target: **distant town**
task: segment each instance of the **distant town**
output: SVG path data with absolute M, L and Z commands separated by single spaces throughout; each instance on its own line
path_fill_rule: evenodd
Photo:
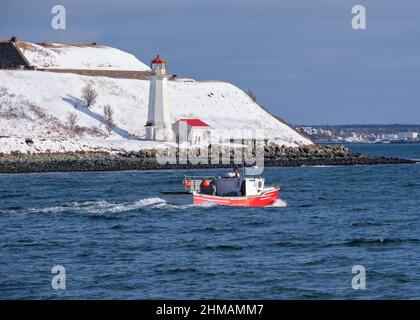
M 420 143 L 420 125 L 414 125 L 395 124 L 391 125 L 312 125 L 296 126 L 297 130 L 311 138 L 314 142 L 321 143 Z

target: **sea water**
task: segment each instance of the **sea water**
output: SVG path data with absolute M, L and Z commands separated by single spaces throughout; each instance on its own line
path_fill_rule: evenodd
M 180 190 L 183 175 L 208 175 L 223 174 L 225 170 L 127 172 L 63 173 L 0 175 L 0 299 L 198 299 L 202 298 L 235 299 L 420 299 L 420 164 L 367 166 L 276 168 L 268 168 L 263 171 L 268 184 L 281 184 L 280 201 L 267 208 L 239 208 L 210 205 L 194 206 L 190 195 L 166 195 L 161 192 Z M 370 154 L 420 159 L 420 145 L 352 145 L 353 150 Z M 365 289 L 354 290 L 352 267 L 362 265 L 366 272 Z M 53 266 L 62 266 L 65 271 L 65 289 L 54 289 L 52 283 L 56 275 L 52 271 Z

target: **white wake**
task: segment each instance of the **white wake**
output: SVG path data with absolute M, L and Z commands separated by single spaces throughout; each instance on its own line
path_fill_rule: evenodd
M 287 206 L 287 202 L 286 201 L 281 199 L 278 199 L 271 205 L 267 207 L 285 207 Z
M 166 205 L 166 200 L 159 198 L 145 198 L 137 201 L 133 203 L 111 203 L 103 200 L 99 201 L 74 202 L 66 204 L 43 208 L 33 208 L 24 210 L 27 212 L 55 213 L 57 213 L 68 211 L 77 212 L 85 212 L 102 214 L 105 213 L 114 213 L 130 211 L 141 209 L 147 207 L 157 207 L 161 206 Z

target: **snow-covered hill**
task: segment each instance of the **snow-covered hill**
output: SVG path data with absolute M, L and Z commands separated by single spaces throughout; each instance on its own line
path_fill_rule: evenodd
M 115 48 L 99 45 L 75 45 L 58 43 L 38 44 L 22 41 L 18 41 L 16 46 L 31 65 L 41 69 L 73 69 L 96 70 L 113 70 L 136 71 L 150 71 L 149 67 L 140 61 L 133 55 Z
M 147 118 L 149 87 L 149 80 L 117 79 L 102 77 L 91 77 L 72 74 L 53 73 L 40 71 L 8 71 L 0 70 L 0 152 L 7 153 L 15 150 L 36 152 L 55 151 L 100 150 L 108 151 L 135 150 L 145 148 L 156 147 L 161 144 L 139 139 L 144 136 L 144 128 Z M 205 121 L 217 132 L 225 134 L 240 135 L 246 130 L 264 130 L 265 136 L 280 145 L 295 146 L 313 143 L 276 119 L 251 100 L 246 93 L 231 84 L 223 82 L 198 82 L 190 80 L 169 81 L 168 96 L 168 109 L 170 109 L 172 123 L 181 118 L 197 117 Z M 89 83 L 96 89 L 98 96 L 96 104 L 90 108 L 85 107 L 80 101 L 82 90 Z M 116 126 L 110 136 L 106 133 L 102 108 L 106 105 L 110 105 L 114 112 L 114 119 Z M 68 118 L 70 114 L 75 114 L 80 131 L 78 137 L 71 137 Z M 33 141 L 28 144 L 25 139 Z

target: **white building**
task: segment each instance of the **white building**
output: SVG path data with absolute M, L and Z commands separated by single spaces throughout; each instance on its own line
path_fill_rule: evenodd
M 167 87 L 168 75 L 166 72 L 166 61 L 158 55 L 155 59 L 151 61 L 151 74 L 149 78 L 150 80 L 148 112 L 148 119 L 145 128 L 145 136 L 147 140 L 171 141 L 173 138 L 172 128 L 170 122 L 170 115 L 167 106 Z
M 416 132 L 399 132 L 398 135 L 398 139 L 403 140 L 413 140 L 418 138 L 418 133 Z
M 173 129 L 175 134 L 176 140 L 178 143 L 188 142 L 195 145 L 207 145 L 210 143 L 211 131 L 211 127 L 207 124 L 201 120 L 196 118 L 190 119 L 180 119 L 176 121 L 173 125 Z
M 397 140 L 398 139 L 398 135 L 396 134 L 381 134 L 380 136 L 379 134 L 379 139 L 389 141 Z

